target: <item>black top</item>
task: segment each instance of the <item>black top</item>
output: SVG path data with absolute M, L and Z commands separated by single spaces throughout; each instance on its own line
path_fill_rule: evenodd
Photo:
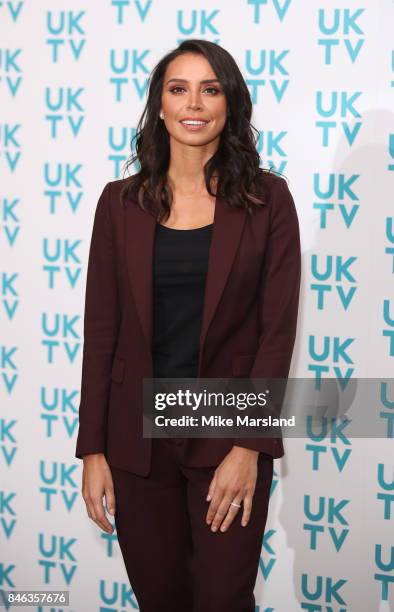
M 200 228 L 182 230 L 166 227 L 156 222 L 156 227 L 153 260 L 153 298 L 154 302 L 153 355 L 153 377 L 197 377 L 199 353 L 199 340 L 203 310 L 204 295 L 213 223 Z

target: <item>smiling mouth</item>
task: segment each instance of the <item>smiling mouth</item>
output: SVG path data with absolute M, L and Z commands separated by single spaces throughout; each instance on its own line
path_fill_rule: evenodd
M 189 130 L 196 130 L 204 128 L 210 121 L 194 120 L 181 120 L 180 122 L 182 126 Z

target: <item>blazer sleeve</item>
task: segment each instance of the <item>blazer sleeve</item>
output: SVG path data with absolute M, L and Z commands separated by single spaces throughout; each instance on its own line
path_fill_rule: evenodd
M 115 260 L 114 242 L 110 214 L 110 205 L 111 183 L 106 183 L 96 207 L 91 238 L 87 272 L 84 317 L 84 337 L 81 388 L 79 411 L 79 426 L 75 454 L 78 459 L 82 459 L 83 455 L 91 453 L 104 453 L 106 449 L 106 435 L 111 366 L 120 322 L 120 312 Z
M 288 378 L 296 334 L 301 276 L 301 250 L 298 218 L 294 201 L 285 179 L 281 178 L 272 200 L 268 241 L 264 257 L 259 296 L 259 313 L 260 333 L 257 353 L 249 378 Z M 272 438 L 234 438 L 234 445 L 272 454 L 275 447 Z

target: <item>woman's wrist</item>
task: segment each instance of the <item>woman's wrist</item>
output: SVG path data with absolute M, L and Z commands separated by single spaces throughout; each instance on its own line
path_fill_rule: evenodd
M 248 454 L 251 456 L 255 456 L 256 458 L 257 459 L 259 455 L 259 451 L 236 445 L 233 445 L 233 449 L 243 454 Z

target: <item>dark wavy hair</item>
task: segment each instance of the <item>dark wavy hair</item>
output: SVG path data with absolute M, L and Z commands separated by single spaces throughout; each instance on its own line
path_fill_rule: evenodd
M 168 218 L 173 197 L 171 189 L 167 182 L 167 172 L 170 159 L 169 135 L 164 123 L 159 117 L 164 76 L 168 64 L 181 54 L 188 53 L 200 54 L 207 59 L 220 82 L 226 97 L 228 117 L 220 137 L 218 149 L 204 166 L 204 178 L 207 191 L 212 196 L 224 197 L 229 206 L 246 208 L 250 214 L 265 203 L 266 192 L 264 175 L 272 171 L 260 168 L 260 157 L 256 149 L 258 131 L 250 124 L 253 108 L 251 97 L 244 79 L 232 55 L 219 45 L 205 40 L 189 39 L 167 54 L 158 62 L 149 76 L 147 101 L 137 126 L 135 152 L 127 159 L 124 173 L 137 160 L 140 167 L 139 172 L 128 178 L 120 193 L 122 205 L 126 205 L 128 199 L 134 199 L 145 210 L 156 216 L 157 220 L 161 221 Z M 217 178 L 216 193 L 211 193 L 212 178 Z M 257 133 L 255 138 L 252 129 Z

